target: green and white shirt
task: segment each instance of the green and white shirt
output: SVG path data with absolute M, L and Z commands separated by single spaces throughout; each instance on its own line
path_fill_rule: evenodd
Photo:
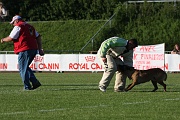
M 126 46 L 128 42 L 129 41 L 122 38 L 116 37 L 112 37 L 108 39 L 103 42 L 100 47 L 97 54 L 98 54 L 98 56 L 102 58 L 102 57 L 106 57 L 106 55 L 110 55 L 115 58 L 119 57 L 119 56 L 123 57 L 123 60 L 126 65 L 132 66 L 133 64 L 133 50 L 129 50 L 129 52 L 125 53 L 124 52 L 126 49 L 127 51 Z

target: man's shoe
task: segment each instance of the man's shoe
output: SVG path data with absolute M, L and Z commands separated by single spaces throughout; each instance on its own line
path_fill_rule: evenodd
M 32 90 L 36 89 L 42 85 L 40 84 L 42 83 L 38 82 L 34 84 L 33 85 Z
M 114 92 L 124 92 L 124 90 L 118 89 L 114 89 Z
M 106 88 L 104 87 L 99 86 L 100 91 L 105 92 L 106 92 Z
M 32 90 L 32 88 L 24 88 L 23 91 L 28 91 Z

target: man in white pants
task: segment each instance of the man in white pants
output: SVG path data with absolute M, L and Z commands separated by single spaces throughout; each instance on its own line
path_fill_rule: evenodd
M 103 92 L 105 92 L 109 84 L 115 73 L 116 73 L 116 78 L 115 82 L 114 89 L 115 92 L 119 92 L 124 91 L 127 76 L 123 75 L 120 71 L 117 71 L 117 65 L 124 65 L 133 66 L 133 49 L 138 46 L 138 43 L 136 39 L 125 40 L 125 39 L 117 37 L 111 37 L 103 42 L 100 47 L 97 54 L 100 59 L 101 64 L 105 67 L 105 69 L 102 78 L 99 83 L 99 89 Z M 122 61 L 120 57 L 120 55 L 123 59 Z

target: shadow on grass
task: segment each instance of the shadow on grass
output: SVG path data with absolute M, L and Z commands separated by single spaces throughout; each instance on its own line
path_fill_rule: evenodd
M 42 84 L 42 86 L 99 86 L 96 84 Z M 8 84 L 2 84 L 4 85 L 0 85 L 0 86 L 4 87 L 2 86 L 6 87 L 7 85 L 7 87 L 14 86 L 24 86 L 22 85 L 14 85 L 10 84 L 12 85 Z
M 48 85 L 50 84 L 45 84 L 42 86 L 98 86 L 98 84 L 54 84 Z
M 54 84 L 56 85 L 52 84 L 51 85 L 47 84 L 49 85 L 46 84 L 41 86 L 47 87 L 51 87 L 52 88 L 51 90 L 54 91 L 63 90 L 67 90 L 65 91 L 70 90 L 99 90 L 98 87 L 98 85 L 96 84 Z M 53 88 L 52 89 L 53 85 L 55 88 Z
M 65 91 L 72 90 L 70 91 L 75 90 L 99 90 L 98 87 L 98 85 L 96 84 L 43 84 L 43 85 L 38 88 L 38 89 L 42 91 L 43 89 L 43 91 L 47 90 L 50 91 L 48 90 L 54 91 L 67 90 Z M 17 85 L 3 84 L 5 85 L 0 85 L 0 88 L 6 87 L 7 89 L 9 86 L 9 90 L 11 87 L 23 87 L 23 85 Z
M 13 87 L 18 86 L 24 86 L 22 85 L 0 85 L 2 87 L 8 87 L 15 86 Z
M 171 91 L 165 91 L 167 92 L 162 91 L 158 91 L 154 92 L 150 91 L 127 91 L 130 92 L 147 92 L 151 93 L 155 93 L 159 92 L 157 93 L 163 92 L 161 93 L 174 92 L 180 92 L 180 90 L 173 90 Z
M 41 88 L 40 86 L 41 90 L 44 90 L 44 88 L 47 90 L 57 91 L 60 90 L 98 90 L 99 92 L 98 84 L 42 84 Z M 147 88 L 145 91 L 145 88 L 137 88 L 127 91 L 127 93 L 132 92 L 141 92 L 154 93 L 159 92 L 157 93 L 163 92 L 161 93 L 176 92 L 180 92 L 180 89 L 176 88 L 171 88 L 165 92 L 163 91 L 164 90 L 160 88 L 155 92 L 152 92 L 150 88 Z M 2 84 L 4 85 L 0 85 L 0 87 L 21 87 L 24 85 L 18 85 L 6 84 Z M 111 86 L 107 88 L 107 92 L 114 92 L 114 90 L 112 86 Z M 120 93 L 122 92 L 118 92 L 116 93 Z
M 164 93 L 169 92 L 180 92 L 180 89 L 172 89 L 172 88 L 168 90 L 168 88 L 166 92 L 163 91 L 163 89 L 158 89 L 157 91 L 153 92 L 151 91 L 154 89 L 150 90 L 152 89 L 145 90 L 144 88 L 142 89 L 137 89 L 137 88 L 134 90 L 130 90 L 126 92 L 148 92 L 155 93 L 159 92 L 157 93 L 162 92 Z

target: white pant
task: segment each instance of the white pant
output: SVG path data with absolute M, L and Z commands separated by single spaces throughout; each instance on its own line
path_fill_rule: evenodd
M 102 78 L 99 83 L 99 86 L 107 88 L 110 83 L 110 82 L 116 72 L 116 77 L 114 87 L 114 89 L 118 89 L 123 90 L 125 88 L 126 82 L 126 77 L 128 76 L 123 75 L 121 72 L 117 71 L 117 65 L 122 65 L 124 64 L 122 60 L 119 58 L 113 58 L 112 56 L 108 55 L 106 55 L 107 60 L 107 64 L 108 68 L 105 68 L 105 70 L 103 74 Z M 102 61 L 100 57 L 101 64 L 104 65 L 103 61 Z

